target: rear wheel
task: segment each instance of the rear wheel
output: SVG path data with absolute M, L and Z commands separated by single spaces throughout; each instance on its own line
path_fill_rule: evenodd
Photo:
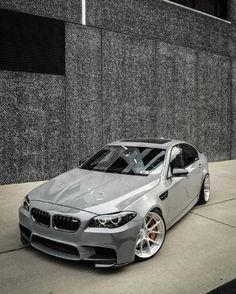
M 203 182 L 201 189 L 199 198 L 199 202 L 200 204 L 204 204 L 208 202 L 210 197 L 210 179 L 209 175 L 206 175 Z
M 164 220 L 159 211 L 153 210 L 155 211 L 150 211 L 146 216 L 144 220 L 143 224 L 140 230 L 136 244 L 135 253 L 136 260 L 143 261 L 148 259 L 154 256 L 161 248 L 164 242 L 165 238 L 166 229 Z

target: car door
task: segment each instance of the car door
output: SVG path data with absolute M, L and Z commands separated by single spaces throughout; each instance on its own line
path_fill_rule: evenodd
M 167 180 L 166 182 L 168 191 L 169 202 L 168 219 L 168 223 L 169 223 L 175 219 L 184 209 L 188 204 L 189 202 L 189 198 L 187 188 L 187 178 L 186 176 L 180 177 L 174 177 L 171 175 L 174 168 L 184 168 L 184 164 L 183 155 L 182 149 L 180 145 L 176 145 L 171 149 L 169 168 Z
M 184 163 L 184 168 L 188 171 L 188 175 L 186 179 L 187 183 L 187 190 L 188 194 L 189 202 L 190 203 L 197 197 L 200 191 L 202 182 L 202 176 L 201 165 L 198 154 L 197 150 L 195 148 L 188 144 L 181 144 L 180 147 L 181 147 L 183 154 L 182 152 Z

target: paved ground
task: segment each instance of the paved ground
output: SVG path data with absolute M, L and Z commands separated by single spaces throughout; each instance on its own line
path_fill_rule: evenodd
M 212 195 L 210 202 L 204 206 L 197 206 L 168 232 L 165 243 L 160 252 L 152 259 L 143 263 L 137 263 L 118 269 L 95 269 L 92 264 L 70 262 L 51 257 L 37 251 L 32 248 L 23 248 L 20 242 L 17 221 L 17 210 L 26 194 L 40 183 L 32 183 L 0 186 L 0 294 L 11 293 L 105 293 L 182 293 L 204 293 L 236 277 L 236 161 L 226 161 L 210 164 Z

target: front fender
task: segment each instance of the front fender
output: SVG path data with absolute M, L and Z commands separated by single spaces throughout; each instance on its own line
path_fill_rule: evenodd
M 137 212 L 137 216 L 141 218 L 144 218 L 148 212 L 156 208 L 160 210 L 165 221 L 167 220 L 167 218 L 169 207 L 169 196 L 162 200 L 161 201 L 160 196 L 167 191 L 168 192 L 167 188 L 163 182 L 162 182 L 157 186 L 155 187 L 151 190 L 146 193 L 145 194 L 130 205 L 126 207 L 126 210 L 134 211 Z

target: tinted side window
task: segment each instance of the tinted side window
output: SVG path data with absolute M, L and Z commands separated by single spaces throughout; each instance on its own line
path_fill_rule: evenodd
M 173 148 L 171 152 L 171 156 L 170 163 L 171 171 L 175 168 L 182 168 L 184 167 L 184 163 L 182 153 L 182 148 L 180 146 L 177 146 L 173 147 Z
M 184 166 L 187 166 L 194 162 L 198 159 L 198 153 L 196 149 L 189 145 L 185 144 L 184 144 L 182 145 L 181 145 L 183 152 Z

